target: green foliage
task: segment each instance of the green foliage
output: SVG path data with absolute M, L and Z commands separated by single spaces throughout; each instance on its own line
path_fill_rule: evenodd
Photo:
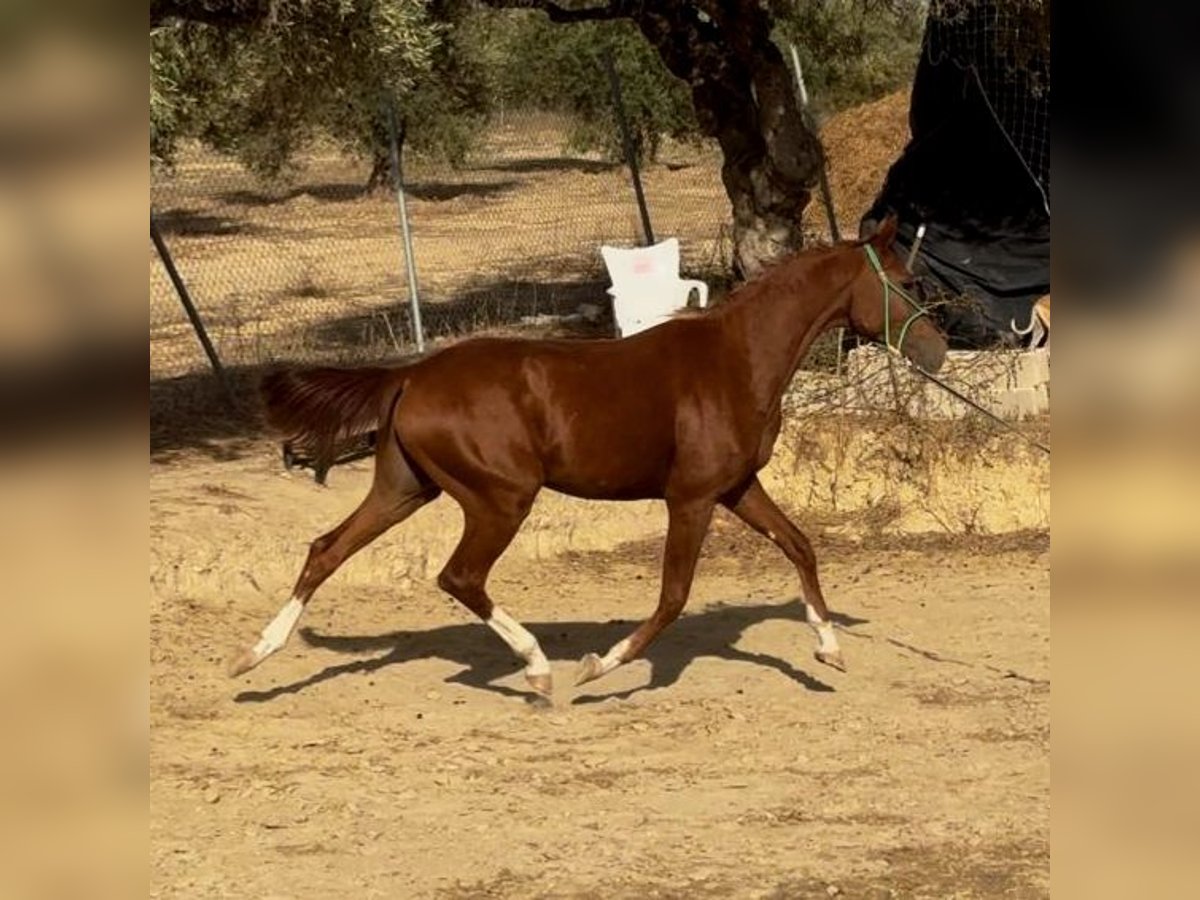
M 431 4 L 431 13 L 446 26 L 441 30 L 441 38 L 434 52 L 430 72 L 418 79 L 412 90 L 396 99 L 404 131 L 405 148 L 410 151 L 461 165 L 471 148 L 493 105 L 490 77 L 481 55 L 483 36 L 479 24 L 470 14 L 472 4 L 464 0 Z
M 151 154 L 154 161 L 169 164 L 179 140 L 194 139 L 237 157 L 262 176 L 278 177 L 308 142 L 320 135 L 379 163 L 386 146 L 385 97 L 394 98 L 407 151 L 461 163 L 489 114 L 498 109 L 535 109 L 565 114 L 573 124 L 569 139 L 572 150 L 597 150 L 616 160 L 624 156 L 604 63 L 610 53 L 620 77 L 625 110 L 639 156 L 655 158 L 665 138 L 688 140 L 700 136 L 688 85 L 671 75 L 632 22 L 621 20 L 558 25 L 536 10 L 499 10 L 466 0 L 270 0 L 267 20 L 242 26 L 218 26 L 175 20 L 151 30 Z M 778 0 L 769 4 L 776 21 L 775 38 L 785 50 L 789 39 L 798 46 L 813 106 L 820 115 L 877 97 L 911 80 L 922 34 L 926 0 Z
M 665 136 L 678 140 L 698 139 L 698 125 L 688 86 L 667 71 L 655 51 L 629 21 L 559 25 L 537 12 L 493 13 L 486 58 L 494 76 L 496 99 L 508 105 L 569 113 L 574 123 L 571 139 L 574 149 L 603 151 L 612 158 L 621 158 L 620 134 L 613 113 L 609 86 L 603 65 L 604 54 L 612 51 L 621 80 L 624 105 L 639 155 L 654 158 Z M 813 109 L 820 116 L 879 97 L 912 81 L 923 32 L 927 0 L 783 0 L 769 4 L 776 21 L 774 38 L 787 56 L 789 40 L 797 44 Z
M 150 150 L 152 163 L 163 164 L 168 162 L 173 154 L 180 127 L 180 120 L 185 114 L 188 99 L 183 93 L 180 86 L 183 70 L 187 64 L 179 44 L 173 37 L 169 28 L 161 28 L 150 31 Z
M 919 55 L 928 3 L 924 0 L 891 0 L 885 3 L 866 0 L 782 0 L 771 5 L 776 21 L 775 39 L 790 59 L 788 43 L 794 43 L 799 56 L 812 108 L 818 119 L 845 108 L 874 100 L 911 82 Z
M 565 113 L 572 118 L 571 147 L 577 150 L 599 150 L 613 159 L 623 159 L 621 137 L 604 60 L 610 55 L 620 79 L 623 105 L 637 155 L 654 159 L 665 136 L 683 140 L 697 135 L 697 126 L 688 86 L 666 70 L 657 54 L 632 23 L 624 20 L 592 22 L 566 25 L 556 24 L 540 13 L 509 12 L 487 16 L 496 24 L 489 49 L 497 100 L 508 106 Z
M 280 174 L 303 144 L 317 134 L 327 134 L 356 146 L 369 141 L 385 96 L 405 97 L 432 66 L 441 28 L 428 17 L 425 4 L 416 0 L 275 0 L 269 21 L 249 27 L 218 28 L 194 22 L 174 21 L 151 32 L 151 83 L 152 153 L 160 160 L 169 161 L 180 138 L 194 137 L 219 150 L 236 154 L 248 167 L 268 177 Z

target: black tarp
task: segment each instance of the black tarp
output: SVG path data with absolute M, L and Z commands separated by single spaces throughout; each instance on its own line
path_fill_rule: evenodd
M 1027 323 L 1034 300 L 1050 291 L 1049 165 L 1048 160 L 1049 99 L 1048 56 L 1023 57 L 1018 65 L 1011 61 L 1011 48 L 996 40 L 997 30 L 1007 27 L 991 2 L 979 2 L 968 15 L 952 23 L 928 20 L 922 54 L 914 79 L 909 113 L 911 138 L 899 159 L 891 166 L 878 197 L 859 227 L 864 232 L 889 213 L 897 213 L 900 221 L 897 249 L 907 255 L 918 224 L 927 225 L 915 270 L 929 294 L 955 295 L 966 300 L 938 307 L 937 316 L 956 347 L 988 347 L 1013 338 L 1009 322 Z

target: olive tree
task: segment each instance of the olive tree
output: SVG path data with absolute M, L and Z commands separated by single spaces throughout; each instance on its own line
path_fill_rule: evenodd
M 482 109 L 484 102 L 467 82 L 469 74 L 453 57 L 447 24 L 459 3 L 398 0 L 153 0 L 151 7 L 151 148 L 154 159 L 169 162 L 179 139 L 189 137 L 238 156 L 248 167 L 266 176 L 278 175 L 295 157 L 298 150 L 316 134 L 331 137 L 355 151 L 374 156 L 383 144 L 385 103 L 397 102 L 403 116 L 438 120 L 440 128 L 410 129 L 412 133 L 450 148 L 464 142 L 452 116 L 442 114 Z

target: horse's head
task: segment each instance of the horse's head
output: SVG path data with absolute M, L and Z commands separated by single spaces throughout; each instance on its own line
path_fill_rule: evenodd
M 897 231 L 896 218 L 890 215 L 868 239 L 850 246 L 859 257 L 860 270 L 850 286 L 849 317 L 851 328 L 860 336 L 885 343 L 898 350 L 924 370 L 933 373 L 942 367 L 948 348 L 946 339 L 912 295 L 913 277 L 891 247 Z

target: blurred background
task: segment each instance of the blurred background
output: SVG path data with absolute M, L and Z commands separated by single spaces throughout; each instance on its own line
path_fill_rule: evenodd
M 147 799 L 147 629 L 145 611 L 146 488 L 144 463 L 147 432 L 139 343 L 143 319 L 147 124 L 145 105 L 144 38 L 130 29 L 129 12 L 95 5 L 7 4 L 0 33 L 0 440 L 0 542 L 6 575 L 0 608 L 0 710 L 5 722 L 0 759 L 0 891 L 9 896 L 126 896 L 145 888 L 144 842 Z

